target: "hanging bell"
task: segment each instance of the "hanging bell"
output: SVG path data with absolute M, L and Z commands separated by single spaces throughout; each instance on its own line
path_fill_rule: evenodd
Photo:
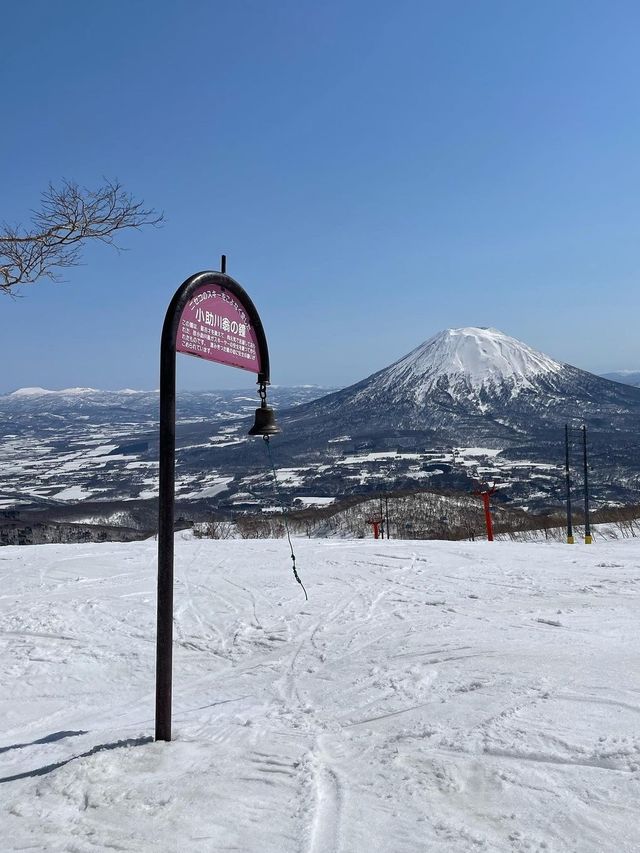
M 253 427 L 250 429 L 248 434 L 252 436 L 268 436 L 280 433 L 281 431 L 276 422 L 274 410 L 263 402 L 260 408 L 256 409 L 255 414 L 255 421 Z

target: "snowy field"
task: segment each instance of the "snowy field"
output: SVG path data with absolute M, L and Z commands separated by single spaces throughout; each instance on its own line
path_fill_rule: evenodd
M 308 604 L 292 578 L 284 541 L 177 541 L 173 743 L 153 743 L 156 543 L 0 548 L 1 641 L 0 842 L 1 851 L 241 851 L 248 853 L 413 853 L 417 851 L 639 851 L 640 779 L 640 539 L 593 544 L 297 541 L 298 565 L 310 595 Z

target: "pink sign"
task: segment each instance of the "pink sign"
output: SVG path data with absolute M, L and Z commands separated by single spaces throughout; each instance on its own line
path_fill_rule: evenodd
M 218 285 L 210 284 L 198 288 L 183 310 L 179 323 L 176 341 L 176 351 L 257 373 L 261 371 L 259 349 L 255 332 L 242 305 L 232 293 Z

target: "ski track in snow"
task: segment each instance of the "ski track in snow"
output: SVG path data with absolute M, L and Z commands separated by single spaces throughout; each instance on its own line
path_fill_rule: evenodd
M 339 541 L 297 540 L 298 565 L 311 597 L 306 603 L 291 577 L 283 541 L 177 541 L 176 546 L 173 743 L 153 743 L 156 543 L 4 548 L 0 636 L 0 677 L 6 688 L 0 701 L 0 821 L 3 851 L 246 851 L 254 853 L 414 853 L 418 851 L 572 851 L 588 853 L 639 851 L 636 808 L 640 787 L 640 671 L 637 666 L 640 542 L 628 540 L 585 547 L 550 544 Z

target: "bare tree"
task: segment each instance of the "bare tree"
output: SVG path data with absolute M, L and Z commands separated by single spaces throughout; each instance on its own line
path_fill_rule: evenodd
M 64 181 L 60 187 L 50 185 L 41 197 L 40 209 L 33 211 L 29 228 L 0 224 L 0 291 L 11 294 L 16 286 L 33 283 L 42 278 L 57 280 L 62 269 L 78 265 L 81 259 L 81 251 L 85 241 L 96 240 L 118 248 L 115 239 L 118 232 L 150 225 L 157 225 L 163 220 L 163 214 L 144 207 L 144 203 L 136 200 L 124 190 L 118 181 L 107 180 L 96 190 L 86 189 L 71 181 Z

